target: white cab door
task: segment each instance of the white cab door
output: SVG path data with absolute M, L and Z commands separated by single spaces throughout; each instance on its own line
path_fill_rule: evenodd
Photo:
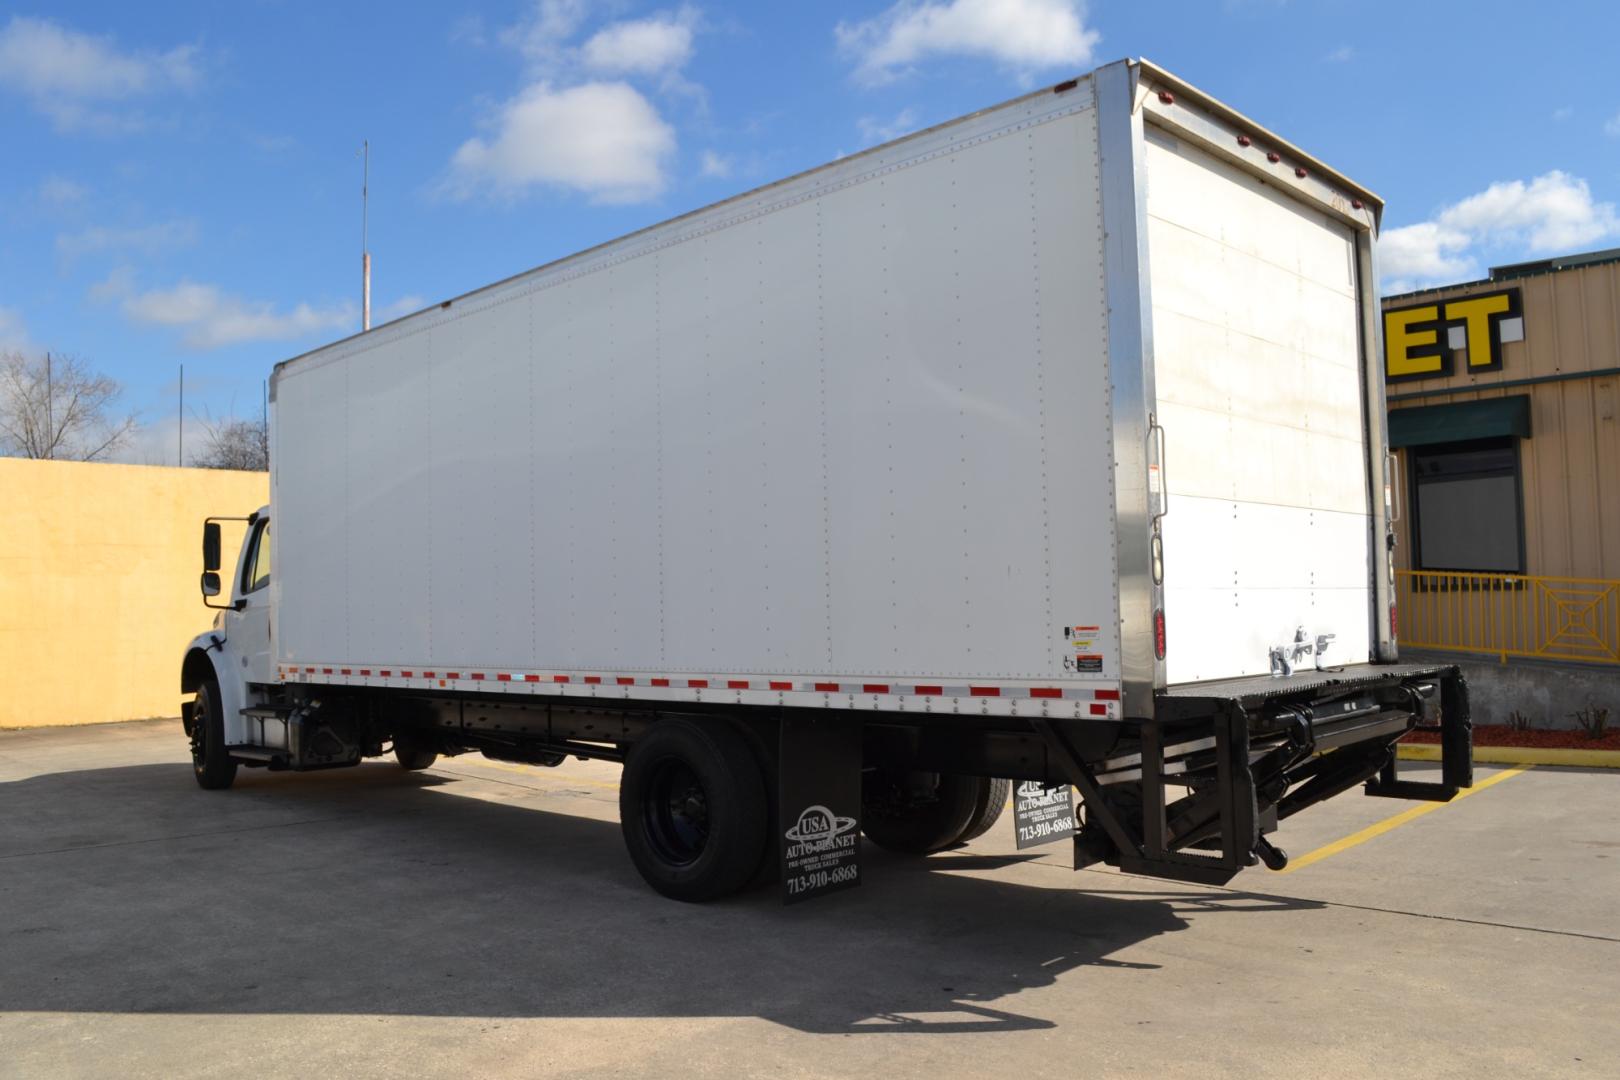
M 239 603 L 238 609 L 225 612 L 224 625 L 228 645 L 227 652 L 240 667 L 240 678 L 247 683 L 271 683 L 272 664 L 270 606 L 271 532 L 269 518 L 262 518 L 253 525 L 239 565 L 233 591 Z

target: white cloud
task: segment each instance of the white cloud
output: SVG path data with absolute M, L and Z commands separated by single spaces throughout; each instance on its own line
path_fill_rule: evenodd
M 486 132 L 463 142 L 453 155 L 443 190 L 456 199 L 485 194 L 510 200 L 546 186 L 583 193 L 597 203 L 632 203 L 656 199 L 667 187 L 669 163 L 677 147 L 676 132 L 651 99 L 632 82 L 649 82 L 663 99 L 685 97 L 700 114 L 706 109 L 706 91 L 680 73 L 692 56 L 701 15 L 697 7 L 685 6 L 634 19 L 609 22 L 580 42 L 595 5 L 584 0 L 534 0 L 524 19 L 494 35 L 500 44 L 520 52 L 527 62 L 527 84 L 516 96 L 498 106 L 485 122 Z M 484 40 L 481 27 L 456 32 L 468 40 Z M 705 160 L 705 170 L 715 167 L 722 159 Z
M 1386 231 L 1380 239 L 1380 263 L 1386 292 L 1478 276 L 1480 255 L 1506 256 L 1507 261 L 1538 255 L 1564 253 L 1620 234 L 1620 214 L 1613 203 L 1595 201 L 1586 181 L 1555 170 L 1527 182 L 1518 180 L 1493 183 L 1485 190 L 1446 207 L 1430 221 Z
M 104 280 L 91 286 L 88 292 L 89 299 L 98 303 L 104 303 L 120 299 L 133 293 L 135 285 L 134 272 L 129 265 L 115 267 Z
M 1551 114 L 1553 120 L 1557 122 L 1562 122 L 1567 120 L 1574 115 L 1574 107 L 1565 105 L 1557 108 Z
M 476 47 L 482 47 L 488 44 L 488 36 L 483 15 L 475 14 L 462 15 L 453 22 L 447 38 L 453 44 L 466 44 Z
M 732 175 L 734 168 L 732 159 L 713 150 L 704 150 L 701 156 L 700 173 L 703 177 L 725 179 Z
M 1485 190 L 1443 210 L 1439 217 L 1440 224 L 1466 231 L 1477 239 L 1526 245 L 1532 254 L 1557 253 L 1602 239 L 1620 231 L 1620 221 L 1613 203 L 1595 203 L 1586 181 L 1555 170 L 1529 181 L 1495 182 Z
M 549 185 L 582 192 L 601 203 L 628 203 L 655 199 L 666 186 L 666 167 L 676 148 L 676 133 L 646 98 L 627 82 L 607 80 L 558 89 L 543 81 L 530 86 L 500 108 L 491 137 L 467 139 L 452 159 L 451 192 L 462 197 L 482 189 L 507 197 L 519 196 L 535 186 Z
M 127 271 L 92 289 L 92 298 L 105 299 L 122 294 L 121 310 L 132 321 L 183 330 L 182 343 L 193 349 L 208 349 L 259 341 L 286 341 L 315 335 L 359 330 L 359 308 L 352 300 L 320 307 L 301 302 L 290 309 L 278 310 L 272 302 L 251 300 L 224 292 L 216 286 L 183 280 L 172 288 L 133 292 Z
M 528 18 L 499 32 L 498 40 L 503 44 L 516 49 L 543 73 L 549 73 L 553 67 L 567 61 L 565 42 L 575 34 L 583 23 L 587 14 L 586 0 L 538 0 Z
M 1082 67 L 1090 62 L 1101 35 L 1085 26 L 1085 7 L 1079 0 L 946 0 L 942 2 L 900 1 L 878 16 L 858 22 L 839 22 L 835 31 L 840 49 L 857 61 L 856 74 L 861 81 L 874 84 L 890 81 L 930 56 L 965 56 L 989 58 L 1024 74 L 1055 66 Z
M 248 141 L 257 149 L 267 154 L 279 154 L 293 149 L 298 145 L 296 137 L 286 134 L 268 134 L 260 133 L 247 136 Z
M 145 124 L 140 115 L 113 108 L 123 102 L 168 91 L 193 89 L 200 81 L 197 46 L 181 45 L 164 52 L 121 50 L 111 37 L 84 34 L 48 20 L 14 15 L 0 31 L 0 84 L 24 96 L 62 131 L 87 130 L 110 132 L 136 130 Z
M 85 185 L 66 177 L 51 175 L 41 181 L 38 192 L 40 201 L 47 205 L 58 207 L 71 205 L 82 201 L 89 193 L 89 188 Z
M 179 422 L 174 410 L 175 403 L 171 400 L 155 419 L 148 422 L 138 423 L 127 439 L 106 457 L 109 462 L 128 464 L 174 466 L 179 448 L 178 437 Z M 188 454 L 194 450 L 201 435 L 201 424 L 193 418 L 185 427 Z
M 1328 53 L 1323 57 L 1324 61 L 1334 63 L 1346 63 L 1355 57 L 1355 51 L 1351 45 L 1341 45 Z
M 690 60 L 693 50 L 693 38 L 696 13 L 694 9 L 684 8 L 674 13 L 662 13 L 648 18 L 614 23 L 598 31 L 584 43 L 581 53 L 584 64 L 593 71 L 618 75 L 630 74 L 657 75 L 677 71 Z
M 1618 112 L 1611 118 L 1605 122 L 1604 127 L 1605 134 L 1611 137 L 1620 137 L 1620 112 Z
M 188 219 L 176 219 L 143 226 L 127 227 L 93 226 L 75 233 L 57 235 L 56 248 L 59 255 L 69 261 L 82 256 L 110 251 L 134 251 L 151 256 L 167 249 L 189 246 L 197 241 L 197 223 Z
M 22 315 L 15 308 L 0 306 L 0 351 L 18 351 L 27 353 L 32 351 L 33 345 Z
M 1466 253 L 1472 241 L 1467 234 L 1443 227 L 1434 221 L 1386 230 L 1379 239 L 1379 262 L 1387 291 L 1408 291 L 1413 282 L 1457 281 L 1476 276 L 1476 263 Z
M 869 144 L 885 143 L 916 130 L 918 126 L 917 117 L 914 109 L 908 107 L 903 109 L 887 122 L 876 117 L 862 117 L 857 120 L 857 127 L 863 141 Z
M 424 309 L 428 303 L 421 295 L 409 294 L 373 311 L 373 326 L 378 326 Z

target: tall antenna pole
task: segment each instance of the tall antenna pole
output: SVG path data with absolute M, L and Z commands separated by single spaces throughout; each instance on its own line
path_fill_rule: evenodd
M 362 331 L 368 331 L 371 326 L 371 271 L 368 241 L 369 155 L 369 140 L 364 140 L 362 149 L 363 159 L 362 216 L 362 265 L 363 281 L 362 314 L 363 318 Z
M 184 371 L 183 362 L 179 366 L 179 384 L 177 413 L 178 417 L 177 452 L 177 467 L 183 467 L 183 421 L 184 399 Z

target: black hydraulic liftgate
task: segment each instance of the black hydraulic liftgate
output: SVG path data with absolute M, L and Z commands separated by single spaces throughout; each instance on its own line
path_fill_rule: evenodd
M 1334 671 L 1186 685 L 1159 694 L 1153 719 L 1130 721 L 1126 739 L 1105 760 L 1084 761 L 1063 722 L 1040 717 L 1031 721 L 1054 762 L 1075 786 L 1084 802 L 1084 823 L 1074 841 L 1076 869 L 1102 861 L 1134 873 L 1218 886 L 1257 861 L 1281 870 L 1288 856 L 1265 838 L 1281 820 L 1360 783 L 1371 796 L 1447 801 L 1472 784 L 1471 727 L 1465 683 L 1454 667 L 1407 665 L 1363 665 Z M 1395 741 L 1414 728 L 1440 732 L 1442 751 L 1439 781 L 1417 781 L 1399 777 Z

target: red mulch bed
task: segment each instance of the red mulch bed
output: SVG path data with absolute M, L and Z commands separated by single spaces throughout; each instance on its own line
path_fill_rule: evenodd
M 1611 727 L 1601 739 L 1592 739 L 1582 730 L 1552 730 L 1538 729 L 1519 731 L 1504 725 L 1479 725 L 1474 728 L 1473 737 L 1474 745 L 1481 747 L 1520 747 L 1620 751 L 1620 729 Z M 1439 743 L 1438 733 L 1415 731 L 1405 736 L 1402 741 L 1409 743 Z

